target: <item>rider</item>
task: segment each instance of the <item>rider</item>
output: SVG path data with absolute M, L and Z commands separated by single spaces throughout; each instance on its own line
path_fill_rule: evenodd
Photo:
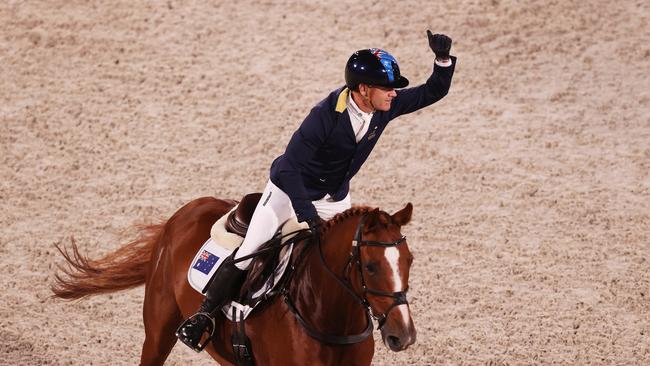
M 360 50 L 352 54 L 345 67 L 345 86 L 335 90 L 313 108 L 292 137 L 284 153 L 272 163 L 269 180 L 252 217 L 247 234 L 240 248 L 227 259 L 217 271 L 207 290 L 206 297 L 197 313 L 182 324 L 177 333 L 180 340 L 197 351 L 200 340 L 205 332 L 212 333 L 215 327 L 213 313 L 227 303 L 240 288 L 252 259 L 238 262 L 233 261 L 254 252 L 264 243 L 272 238 L 279 226 L 295 214 L 299 222 L 307 222 L 314 236 L 318 237 L 321 218 L 326 220 L 351 207 L 349 191 L 349 181 L 358 171 L 367 158 L 389 121 L 403 114 L 410 113 L 434 103 L 446 95 L 451 84 L 456 58 L 449 55 L 452 41 L 448 36 L 427 31 L 429 45 L 435 55 L 433 73 L 424 84 L 409 89 L 395 90 L 406 87 L 409 82 L 400 72 L 396 59 L 386 51 L 374 48 Z

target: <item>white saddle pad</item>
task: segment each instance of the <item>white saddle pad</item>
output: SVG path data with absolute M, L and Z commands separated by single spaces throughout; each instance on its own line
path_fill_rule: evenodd
M 188 281 L 195 290 L 202 293 L 206 285 L 223 262 L 243 241 L 243 237 L 226 231 L 225 226 L 228 215 L 238 207 L 236 205 L 232 210 L 220 218 L 213 226 L 211 230 L 211 237 L 205 242 L 192 261 L 188 274 Z M 287 245 L 281 250 L 279 263 L 274 272 L 263 286 L 254 294 L 253 298 L 257 298 L 271 291 L 278 283 L 287 267 L 290 260 L 293 245 Z M 242 305 L 236 302 L 232 302 L 221 309 L 231 321 L 232 313 L 232 307 L 236 307 L 238 320 L 245 319 L 259 303 L 249 305 Z M 282 232 L 283 236 L 301 229 L 309 228 L 306 223 L 298 223 L 294 216 L 282 225 Z M 297 234 L 294 234 L 283 238 L 283 243 Z
M 236 205 L 231 211 L 221 217 L 213 226 L 211 230 L 211 236 L 203 245 L 196 255 L 191 264 L 188 274 L 188 281 L 193 288 L 202 293 L 205 287 L 225 258 L 229 256 L 233 251 L 241 245 L 244 239 L 240 236 L 226 231 L 225 224 L 230 213 L 238 207 Z

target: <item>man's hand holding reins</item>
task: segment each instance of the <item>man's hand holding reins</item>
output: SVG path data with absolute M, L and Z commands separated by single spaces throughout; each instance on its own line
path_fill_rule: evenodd
M 309 228 L 311 232 L 314 243 L 319 243 L 320 239 L 320 230 L 322 225 L 324 221 L 318 216 L 316 216 L 316 217 L 308 219 L 306 221 L 309 226 Z

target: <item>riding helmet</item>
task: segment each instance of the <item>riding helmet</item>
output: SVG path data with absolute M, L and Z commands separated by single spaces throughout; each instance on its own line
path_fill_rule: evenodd
M 397 61 L 392 55 L 385 51 L 377 48 L 371 48 L 357 51 L 351 55 L 346 65 L 345 72 L 345 78 L 347 87 L 354 90 L 358 85 L 362 83 L 374 86 L 381 86 L 391 88 L 401 88 L 406 87 L 409 83 L 408 79 L 401 75 Z

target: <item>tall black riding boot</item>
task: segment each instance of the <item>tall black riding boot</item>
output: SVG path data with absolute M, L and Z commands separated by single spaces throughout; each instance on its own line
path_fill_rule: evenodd
M 246 270 L 242 270 L 235 266 L 233 261 L 234 254 L 227 258 L 217 271 L 212 279 L 206 292 L 206 298 L 202 303 L 197 313 L 188 319 L 180 326 L 176 332 L 177 338 L 197 352 L 201 352 L 211 340 L 216 326 L 213 314 L 217 310 L 223 307 L 228 301 L 232 300 L 241 286 L 245 278 Z M 201 344 L 199 344 L 204 333 L 208 332 L 208 338 Z

